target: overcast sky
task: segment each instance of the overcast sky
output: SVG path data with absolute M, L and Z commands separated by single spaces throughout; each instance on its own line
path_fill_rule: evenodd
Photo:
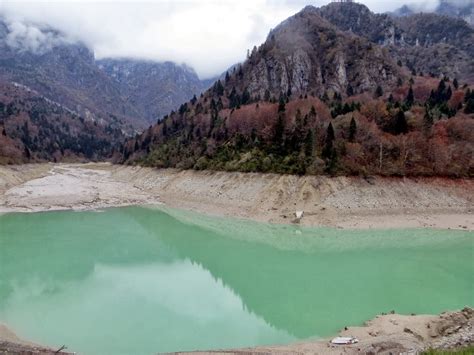
M 63 31 L 72 39 L 84 41 L 94 52 L 97 58 L 110 57 L 131 57 L 185 63 L 193 67 L 201 78 L 207 78 L 221 73 L 234 63 L 244 60 L 248 49 L 263 42 L 271 28 L 309 4 L 319 6 L 326 4 L 329 0 L 304 1 L 300 0 L 195 0 L 180 1 L 172 0 L 161 0 L 141 2 L 93 1 L 12 1 L 0 0 L 0 11 L 23 38 L 34 38 L 34 45 L 38 45 L 38 34 L 21 24 L 24 20 L 47 24 Z M 391 11 L 407 2 L 429 8 L 434 8 L 439 0 L 360 0 L 375 12 Z

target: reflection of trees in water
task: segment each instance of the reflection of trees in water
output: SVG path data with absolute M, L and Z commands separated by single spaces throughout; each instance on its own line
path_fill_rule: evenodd
M 154 235 L 143 229 L 125 209 L 110 209 L 106 213 L 88 212 L 55 212 L 28 214 L 13 214 L 0 216 L 1 229 L 0 242 L 0 301 L 5 300 L 13 288 L 12 279 L 18 286 L 33 279 L 59 285 L 63 281 L 83 280 L 91 274 L 96 264 L 114 264 L 118 265 L 144 263 L 159 259 L 160 261 L 173 260 L 171 253 Z
M 384 311 L 395 309 L 401 312 L 437 312 L 436 305 L 442 309 L 441 302 L 431 302 L 432 286 L 440 284 L 433 276 L 439 277 L 434 260 L 441 260 L 448 250 L 459 251 L 462 244 L 469 245 L 468 234 L 426 230 L 382 231 L 344 231 L 333 229 L 316 229 L 269 225 L 252 222 L 208 217 L 192 213 L 166 209 L 167 213 L 182 222 L 160 237 L 167 244 L 181 257 L 200 264 L 240 296 L 248 310 L 264 318 L 267 323 L 278 329 L 283 329 L 300 338 L 316 335 L 328 335 L 348 324 L 358 324 Z M 143 227 L 154 231 L 159 228 L 156 217 L 152 217 L 142 223 Z M 440 299 L 452 299 L 457 291 L 441 290 Z M 461 266 L 448 259 L 446 267 L 454 272 Z M 445 275 L 454 285 L 461 281 Z M 148 213 L 139 213 L 136 220 L 142 220 Z M 173 223 L 161 217 L 164 224 Z M 464 264 L 464 268 L 469 274 L 469 267 Z M 419 287 L 414 293 L 412 287 Z
M 469 273 L 469 267 L 462 264 L 472 250 L 468 233 L 461 234 L 420 230 L 375 232 L 301 228 L 289 226 L 276 226 L 245 221 L 208 217 L 186 212 L 166 209 L 166 213 L 144 208 L 109 209 L 104 213 L 85 212 L 81 213 L 59 212 L 44 214 L 1 216 L 2 230 L 16 238 L 6 239 L 2 233 L 0 255 L 0 282 L 0 302 L 7 299 L 12 287 L 11 280 L 20 283 L 36 278 L 60 286 L 62 282 L 83 280 L 93 272 L 95 265 L 135 265 L 188 259 L 209 271 L 216 281 L 220 281 L 240 297 L 245 308 L 263 319 L 270 325 L 300 338 L 316 335 L 327 335 L 346 325 L 360 323 L 380 312 L 395 309 L 400 312 L 435 312 L 432 289 L 440 283 L 447 286 L 436 292 L 438 300 L 459 300 L 461 306 L 465 303 L 463 279 L 452 278 L 453 274 Z M 437 258 L 443 266 L 443 270 L 433 279 L 433 262 Z M 442 259 L 449 254 L 457 255 L 458 262 Z

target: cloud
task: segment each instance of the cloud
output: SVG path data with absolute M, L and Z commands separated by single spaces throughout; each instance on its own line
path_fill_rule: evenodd
M 329 2 L 322 0 L 311 1 L 293 0 L 161 0 L 143 2 L 93 1 L 88 0 L 52 2 L 42 1 L 10 1 L 0 0 L 0 13 L 7 17 L 14 31 L 10 39 L 11 44 L 34 50 L 43 50 L 54 44 L 57 38 L 50 34 L 42 35 L 38 28 L 24 23 L 46 24 L 65 33 L 67 40 L 76 40 L 81 41 L 94 51 L 97 58 L 112 57 L 128 57 L 185 63 L 194 68 L 202 78 L 207 78 L 221 73 L 234 63 L 244 60 L 247 50 L 263 42 L 270 29 L 308 4 L 319 6 Z M 395 9 L 403 4 L 405 0 L 380 1 L 376 0 L 361 1 L 375 11 L 386 11 Z M 438 0 L 411 0 L 423 6 L 436 6 Z
M 13 21 L 6 24 L 8 29 L 8 33 L 5 40 L 6 44 L 10 47 L 22 51 L 30 51 L 37 54 L 41 54 L 50 50 L 54 47 L 64 43 L 71 43 L 72 41 L 67 39 L 64 35 L 55 31 L 44 28 L 40 28 L 33 25 L 24 23 L 19 21 Z

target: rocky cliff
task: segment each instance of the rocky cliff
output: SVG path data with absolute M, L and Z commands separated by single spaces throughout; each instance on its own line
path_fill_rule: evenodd
M 461 19 L 435 14 L 414 14 L 397 18 L 392 17 L 387 14 L 373 14 L 365 5 L 354 3 L 332 3 L 319 9 L 318 13 L 324 18 L 341 30 L 347 32 L 356 34 L 388 49 L 395 60 L 412 71 L 418 73 L 430 74 L 434 76 L 467 77 L 474 80 L 474 29 Z
M 395 63 L 383 48 L 375 46 L 367 39 L 343 32 L 321 17 L 316 7 L 308 6 L 300 12 L 287 20 L 271 31 L 265 43 L 258 48 L 254 49 L 246 63 L 237 70 L 231 77 L 228 84 L 229 89 L 233 86 L 242 91 L 248 90 L 251 96 L 263 98 L 268 95 L 278 98 L 281 92 L 289 96 L 307 95 L 320 96 L 327 92 L 336 92 L 346 96 L 346 92 L 359 93 L 380 86 L 387 86 L 394 85 L 402 73 Z

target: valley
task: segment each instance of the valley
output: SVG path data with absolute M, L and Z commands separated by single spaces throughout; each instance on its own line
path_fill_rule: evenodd
M 474 49 L 473 4 L 463 0 L 431 0 L 423 4 L 409 3 L 398 9 L 390 2 L 340 0 L 310 4 L 281 1 L 231 3 L 195 2 L 92 2 L 21 4 L 0 1 L 0 354 L 49 354 L 75 352 L 86 355 L 171 353 L 302 354 L 422 354 L 430 348 L 471 351 L 474 343 L 473 279 L 474 223 Z M 357 344 L 335 345 L 330 342 L 333 336 L 357 337 Z

